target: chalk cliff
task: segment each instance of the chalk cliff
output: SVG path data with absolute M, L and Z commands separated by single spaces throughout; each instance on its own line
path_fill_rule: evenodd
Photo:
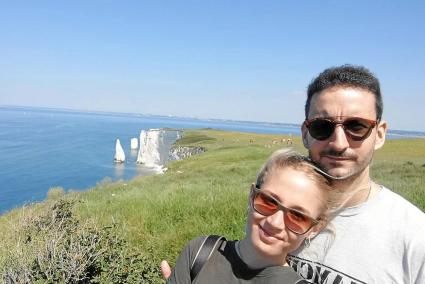
M 163 153 L 165 148 L 164 134 L 164 130 L 160 129 L 151 129 L 147 131 L 143 129 L 140 134 L 140 146 L 137 161 L 137 163 L 143 164 L 148 167 L 154 167 L 161 166 L 164 164 L 167 157 L 163 157 L 165 156 L 160 154 Z

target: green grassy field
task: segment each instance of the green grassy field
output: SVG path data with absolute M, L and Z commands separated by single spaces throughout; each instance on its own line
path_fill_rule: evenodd
M 116 263 L 123 279 L 131 284 L 131 275 L 141 270 L 144 278 L 137 278 L 134 283 L 161 283 L 157 268 L 161 259 L 167 259 L 173 264 L 178 254 L 187 241 L 196 236 L 215 233 L 226 236 L 229 240 L 243 236 L 249 188 L 262 164 L 274 150 L 287 146 L 287 136 L 254 134 L 227 132 L 206 129 L 200 130 L 186 131 L 183 139 L 177 144 L 206 147 L 206 152 L 183 161 L 172 162 L 165 174 L 138 178 L 130 181 L 113 183 L 103 182 L 94 188 L 82 193 L 69 193 L 60 198 L 73 201 L 72 217 L 85 226 L 96 227 L 96 234 L 101 235 L 105 227 L 113 227 L 111 234 L 116 234 L 124 244 L 110 247 L 133 255 L 137 254 L 144 257 L 141 265 L 131 270 L 131 265 L 120 260 Z M 375 154 L 372 170 L 374 180 L 397 192 L 418 206 L 421 210 L 425 210 L 425 143 L 424 139 L 411 139 L 407 140 L 389 140 L 384 147 Z M 8 258 L 15 255 L 27 256 L 29 265 L 34 265 L 34 257 L 41 251 L 37 244 L 26 250 L 26 242 L 30 234 L 32 241 L 38 233 L 28 233 L 28 223 L 40 225 L 34 220 L 35 216 L 51 216 L 51 208 L 59 201 L 60 191 L 51 193 L 51 198 L 43 203 L 24 209 L 16 209 L 0 218 L 0 237 L 3 241 L 0 250 L 0 274 L 12 273 L 13 269 L 20 266 Z M 293 141 L 292 147 L 305 154 L 300 137 L 291 137 Z M 39 235 L 40 246 L 47 246 Z

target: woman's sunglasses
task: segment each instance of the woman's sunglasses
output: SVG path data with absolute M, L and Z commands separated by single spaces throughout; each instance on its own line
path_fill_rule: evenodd
M 346 135 L 355 141 L 362 141 L 367 138 L 370 134 L 373 128 L 376 126 L 377 122 L 376 120 L 371 120 L 362 118 L 354 117 L 349 117 L 343 120 L 336 120 L 333 118 L 315 118 L 308 120 L 304 122 L 310 134 L 314 139 L 319 140 L 325 140 L 331 137 L 337 125 L 342 125 L 343 128 Z
M 251 192 L 251 205 L 254 210 L 260 214 L 265 216 L 269 216 L 274 214 L 280 210 L 282 210 L 284 214 L 284 220 L 286 228 L 292 232 L 299 235 L 305 234 L 307 232 L 315 225 L 320 222 L 295 209 L 288 208 L 284 206 L 272 196 L 259 189 L 254 185 L 252 185 Z

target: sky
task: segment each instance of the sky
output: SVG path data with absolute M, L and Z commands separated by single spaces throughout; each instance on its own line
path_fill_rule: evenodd
M 304 118 L 304 107 L 307 86 L 313 78 L 326 68 L 349 63 L 367 67 L 380 79 L 384 102 L 384 119 L 388 121 L 390 129 L 425 131 L 423 115 L 425 104 L 424 70 L 425 62 L 425 1 L 254 1 L 202 0 L 184 1 L 110 1 L 106 0 L 62 1 L 0 1 L 0 105 L 38 106 L 45 107 L 226 119 L 290 123 L 301 123 Z

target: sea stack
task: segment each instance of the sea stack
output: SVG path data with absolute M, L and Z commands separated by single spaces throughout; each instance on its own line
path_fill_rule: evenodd
M 116 163 L 123 163 L 125 160 L 125 155 L 124 151 L 122 147 L 119 139 L 117 139 L 116 142 L 115 152 L 114 161 Z
M 137 150 L 138 148 L 138 138 L 132 138 L 131 141 L 131 150 Z

